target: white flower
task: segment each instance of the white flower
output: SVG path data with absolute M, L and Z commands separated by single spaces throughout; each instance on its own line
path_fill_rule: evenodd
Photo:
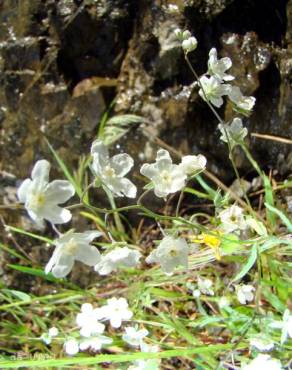
M 234 205 L 232 205 L 232 206 L 224 210 L 219 213 L 219 217 L 221 221 L 221 227 L 225 233 L 230 233 L 239 229 L 240 230 L 245 230 L 247 227 L 243 213 L 243 209 L 238 206 Z
M 197 39 L 194 37 L 192 36 L 188 38 L 183 40 L 182 43 L 182 47 L 185 52 L 188 53 L 196 49 L 198 44 Z
M 250 339 L 250 346 L 261 352 L 267 352 L 271 351 L 274 347 L 274 343 L 270 340 L 265 338 L 259 337 L 255 337 Z
M 115 297 L 112 298 L 107 300 L 107 305 L 105 305 L 97 309 L 98 316 L 98 320 L 99 319 L 109 320 L 112 327 L 115 328 L 119 328 L 121 325 L 123 320 L 130 320 L 133 315 L 132 311 L 129 310 L 127 300 L 124 298 L 120 298 L 118 299 Z
M 228 93 L 228 95 L 230 99 L 242 113 L 246 112 L 246 113 L 250 112 L 253 108 L 255 104 L 256 100 L 253 96 L 244 96 L 238 86 L 230 86 Z
M 106 185 L 110 189 L 114 195 L 119 196 L 125 196 L 131 198 L 136 198 L 137 189 L 135 185 L 128 179 L 124 177 L 130 170 L 133 166 L 134 162 L 132 158 L 126 153 L 116 155 L 110 158 L 107 147 L 99 139 L 93 142 L 91 149 L 91 153 L 93 158 L 92 169 L 94 173 L 102 183 Z
M 229 90 L 229 87 L 225 85 L 217 78 L 213 76 L 209 77 L 205 76 L 201 76 L 199 80 L 202 87 L 199 91 L 199 94 L 203 100 L 207 100 L 211 103 L 218 108 L 223 104 L 223 101 L 222 96 L 227 95 Z
M 102 334 L 104 331 L 105 326 L 97 320 L 98 314 L 98 308 L 93 309 L 93 307 L 90 303 L 86 303 L 81 306 L 81 312 L 77 314 L 76 321 L 77 325 L 81 328 L 80 330 L 80 334 L 85 337 L 89 337 L 92 335 L 98 334 Z
M 122 337 L 124 341 L 131 345 L 132 346 L 141 346 L 142 343 L 144 338 L 149 334 L 148 330 L 145 329 L 137 330 L 137 328 L 131 327 L 125 327 L 125 332 Z
M 271 358 L 269 355 L 259 354 L 258 356 L 247 365 L 242 366 L 242 370 L 262 370 L 260 369 L 269 370 L 281 370 L 282 368 L 280 361 L 276 359 Z
M 69 210 L 59 207 L 58 204 L 64 203 L 74 195 L 75 191 L 73 186 L 66 180 L 55 180 L 49 183 L 49 179 L 50 163 L 45 160 L 40 160 L 36 162 L 31 173 L 31 179 L 25 179 L 18 189 L 17 194 L 20 202 L 24 204 L 27 211 L 32 220 L 42 227 L 45 219 L 53 224 L 61 224 L 70 221 L 72 215 Z
M 72 356 L 78 353 L 79 351 L 79 345 L 77 340 L 73 338 L 68 340 L 64 343 L 64 347 L 65 351 L 68 355 L 72 355 Z
M 91 231 L 80 233 L 75 233 L 71 230 L 54 241 L 56 247 L 51 258 L 46 266 L 45 271 L 47 274 L 51 271 L 54 276 L 58 278 L 64 277 L 69 274 L 73 267 L 75 260 L 80 261 L 89 266 L 93 266 L 97 264 L 100 260 L 100 254 L 97 248 L 89 244 L 91 241 L 102 234 L 101 232 Z
M 292 338 L 292 315 L 291 315 L 289 310 L 287 308 L 284 312 L 282 321 L 273 321 L 269 326 L 272 328 L 280 329 L 282 330 L 281 337 L 281 344 L 283 344 L 287 341 L 288 337 Z
M 101 256 L 101 261 L 93 268 L 101 275 L 107 275 L 121 267 L 136 267 L 138 264 L 141 257 L 141 253 L 135 250 L 132 250 L 127 247 L 119 248 L 116 248 L 105 255 Z
M 230 81 L 234 79 L 234 76 L 224 73 L 229 69 L 230 69 L 232 65 L 232 61 L 229 57 L 225 57 L 219 60 L 218 60 L 217 56 L 217 52 L 216 48 L 212 48 L 209 53 L 208 68 L 208 73 L 216 77 L 220 80 L 226 81 Z
M 238 301 L 242 304 L 247 304 L 245 303 L 249 302 L 253 301 L 254 297 L 254 293 L 255 289 L 252 285 L 241 285 L 243 286 L 238 286 L 236 290 L 237 290 L 237 297 Z
M 206 295 L 210 295 L 212 296 L 214 295 L 214 291 L 211 288 L 213 284 L 213 282 L 209 279 L 201 279 L 199 276 L 198 278 L 198 287 L 201 293 Z
M 200 155 L 190 155 L 182 157 L 182 160 L 180 166 L 185 174 L 188 175 L 192 175 L 196 172 L 203 171 L 206 167 L 207 160 L 204 155 L 198 154 Z
M 169 152 L 163 149 L 157 151 L 156 162 L 151 164 L 143 164 L 140 170 L 141 174 L 151 179 L 153 183 L 154 187 L 154 192 L 156 196 L 164 198 L 170 193 L 174 193 L 182 189 L 185 185 L 186 179 L 187 177 L 180 165 L 173 164 Z
M 84 351 L 85 350 L 90 349 L 94 351 L 99 351 L 102 347 L 104 345 L 110 344 L 112 343 L 112 339 L 106 336 L 102 335 L 96 335 L 81 341 L 79 345 L 80 350 Z
M 170 236 L 163 237 L 163 239 L 155 250 L 153 250 L 151 254 L 146 258 L 146 263 L 160 263 L 162 271 L 168 274 L 172 274 L 174 270 L 177 266 L 182 266 L 188 269 L 188 254 L 189 248 L 187 243 L 185 239 L 181 238 L 174 238 Z
M 220 140 L 226 143 L 230 142 L 231 148 L 232 148 L 244 140 L 245 137 L 247 136 L 248 132 L 247 128 L 243 127 L 241 118 L 234 118 L 230 125 L 224 124 L 219 124 L 218 127 L 221 133 Z
M 48 333 L 50 337 L 54 337 L 58 336 L 59 332 L 58 328 L 54 327 L 51 327 L 48 331 Z

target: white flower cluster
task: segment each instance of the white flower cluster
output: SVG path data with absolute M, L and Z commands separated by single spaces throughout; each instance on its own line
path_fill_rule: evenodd
M 112 344 L 112 339 L 103 335 L 106 326 L 100 321 L 109 321 L 113 328 L 119 328 L 124 320 L 130 320 L 134 314 L 129 310 L 127 302 L 125 298 L 119 298 L 113 297 L 107 301 L 107 305 L 97 308 L 93 308 L 92 304 L 86 303 L 81 306 L 81 311 L 76 318 L 76 322 L 80 330 L 80 334 L 81 338 L 78 340 L 75 338 L 71 338 L 66 341 L 64 345 L 65 351 L 68 355 L 74 355 L 80 351 L 91 349 L 93 351 L 98 351 L 105 345 Z
M 102 322 L 109 321 L 110 325 L 115 329 L 120 328 L 123 321 L 128 321 L 132 319 L 133 313 L 129 308 L 127 300 L 124 298 L 118 298 L 114 297 L 107 300 L 107 304 L 103 306 L 95 308 L 90 303 L 86 303 L 81 306 L 81 312 L 76 315 L 76 323 L 79 328 L 80 337 L 72 337 L 67 339 L 64 344 L 64 349 L 67 354 L 71 356 L 75 355 L 80 351 L 90 350 L 96 352 L 102 349 L 103 346 L 109 345 L 113 342 L 112 338 L 104 336 L 105 326 Z M 141 352 L 158 352 L 158 347 L 147 344 L 143 339 L 150 333 L 145 329 L 139 329 L 138 327 L 126 326 L 122 335 L 123 341 L 132 347 L 140 348 Z M 151 364 L 151 369 L 159 369 L 159 361 L 150 359 L 148 360 L 139 360 L 129 367 L 129 369 L 135 369 L 139 370 L 148 368 Z

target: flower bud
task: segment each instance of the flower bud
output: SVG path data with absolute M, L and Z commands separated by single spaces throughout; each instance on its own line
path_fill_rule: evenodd
M 188 53 L 196 49 L 198 43 L 196 38 L 194 37 L 189 37 L 188 39 L 184 40 L 183 39 L 182 46 L 183 50 L 187 53 Z

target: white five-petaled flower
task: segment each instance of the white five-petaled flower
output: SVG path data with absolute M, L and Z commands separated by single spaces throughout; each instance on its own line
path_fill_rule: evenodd
M 154 186 L 154 192 L 157 197 L 165 198 L 168 194 L 177 192 L 182 189 L 185 185 L 186 180 L 187 176 L 183 169 L 180 165 L 173 164 L 169 152 L 163 149 L 157 151 L 156 162 L 151 164 L 143 164 L 140 170 L 141 174 L 149 178 L 152 182 Z
M 248 364 L 242 366 L 242 370 L 259 370 L 263 369 L 268 370 L 281 370 L 282 368 L 281 363 L 279 360 L 271 358 L 269 355 L 259 354 L 257 357 Z
M 79 344 L 77 340 L 73 338 L 70 339 L 69 339 L 64 343 L 64 347 L 65 351 L 67 354 L 72 356 L 78 353 L 79 351 Z
M 213 76 L 209 77 L 205 76 L 203 76 L 199 78 L 200 83 L 200 87 L 199 94 L 203 100 L 207 101 L 207 100 L 216 107 L 219 108 L 223 104 L 223 100 L 222 96 L 227 95 L 229 91 L 230 90 L 228 85 L 226 85 L 220 81 L 217 77 Z
M 242 208 L 238 206 L 233 204 L 233 205 L 219 213 L 219 217 L 221 221 L 221 225 L 220 227 L 225 231 L 223 232 L 229 233 L 233 232 L 237 230 L 245 230 L 247 227 Z
M 252 96 L 244 96 L 238 86 L 230 86 L 228 90 L 228 94 L 229 98 L 243 114 L 244 112 L 249 113 L 253 108 L 255 104 L 256 100 L 256 98 Z
M 89 244 L 95 239 L 103 234 L 101 232 L 93 231 L 89 231 L 81 233 L 75 233 L 71 230 L 59 238 L 54 241 L 56 247 L 51 258 L 46 266 L 45 271 L 47 274 L 51 271 L 54 276 L 58 278 L 64 277 L 69 274 L 73 267 L 75 260 L 80 261 L 89 266 L 93 266 L 97 264 L 100 260 L 100 254 L 97 248 Z
M 131 319 L 133 315 L 132 311 L 129 310 L 127 300 L 124 298 L 120 298 L 118 299 L 115 297 L 112 298 L 107 300 L 107 304 L 97 309 L 97 313 L 98 319 L 109 320 L 112 327 L 115 328 L 119 328 L 121 325 L 123 320 L 129 320 Z
M 92 305 L 90 303 L 86 303 L 81 306 L 81 312 L 77 314 L 76 321 L 77 324 L 80 328 L 80 334 L 85 337 L 90 337 L 90 336 L 103 333 L 105 328 L 105 325 L 99 322 L 97 318 L 98 316 L 98 308 L 94 309 Z
M 136 198 L 137 189 L 135 185 L 128 179 L 124 177 L 130 170 L 133 166 L 134 162 L 132 158 L 128 154 L 124 153 L 115 155 L 113 157 L 109 157 L 109 153 L 107 148 L 101 140 L 97 140 L 93 142 L 91 149 L 91 153 L 93 158 L 92 169 L 94 173 L 102 183 L 110 189 L 115 196 L 125 196 L 131 198 Z
M 103 335 L 98 334 L 82 340 L 79 345 L 80 350 L 84 351 L 85 350 L 90 349 L 93 351 L 99 351 L 102 347 L 104 345 L 111 344 L 113 340 L 112 339 L 108 337 Z
M 144 329 L 142 329 L 138 330 L 137 328 L 133 327 L 125 327 L 125 332 L 122 337 L 124 341 L 128 343 L 130 345 L 136 347 L 141 346 L 142 343 L 144 338 L 149 334 L 148 330 Z
M 162 240 L 156 249 L 154 249 L 151 253 L 146 259 L 146 263 L 160 263 L 162 271 L 163 271 L 167 274 L 172 274 L 174 270 L 177 266 L 182 266 L 188 269 L 188 256 L 189 248 L 187 243 L 185 239 L 181 238 L 174 238 L 170 236 L 165 236 Z
M 199 276 L 198 278 L 198 286 L 199 290 L 202 294 L 214 296 L 214 292 L 211 288 L 213 284 L 212 280 L 208 279 L 201 279 Z
M 212 48 L 209 53 L 208 68 L 208 73 L 213 76 L 217 77 L 219 80 L 226 81 L 230 81 L 234 79 L 234 76 L 224 73 L 229 69 L 230 69 L 232 65 L 232 61 L 229 57 L 225 57 L 219 60 L 218 60 L 216 48 Z
M 27 211 L 32 220 L 42 227 L 45 219 L 53 224 L 61 224 L 70 221 L 72 215 L 70 211 L 64 208 L 59 207 L 58 204 L 62 204 L 74 195 L 75 191 L 73 186 L 67 180 L 55 180 L 49 183 L 49 179 L 50 163 L 45 160 L 39 160 L 35 164 L 31 174 L 31 179 L 25 179 L 18 189 L 17 194 L 20 202 L 24 204 Z
M 249 302 L 253 301 L 254 297 L 254 293 L 255 289 L 252 285 L 243 285 L 241 286 L 237 286 L 236 290 L 237 296 L 238 301 L 242 304 L 245 304 Z
M 204 155 L 198 154 L 200 155 L 189 155 L 182 157 L 182 160 L 180 166 L 185 174 L 188 175 L 192 175 L 196 173 L 196 172 L 203 171 L 206 167 L 207 160 Z
M 239 118 L 234 118 L 230 125 L 224 124 L 219 124 L 218 127 L 221 133 L 220 140 L 226 143 L 230 143 L 231 148 L 235 147 L 238 144 L 244 140 L 248 133 L 247 127 L 243 127 L 242 120 Z
M 101 261 L 93 268 L 101 275 L 107 275 L 121 267 L 136 267 L 138 264 L 142 254 L 138 251 L 129 249 L 128 247 L 119 247 L 114 249 L 105 255 L 101 256 Z

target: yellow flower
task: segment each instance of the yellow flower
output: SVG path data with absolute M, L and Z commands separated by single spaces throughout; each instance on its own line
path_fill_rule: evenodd
M 213 249 L 214 251 L 215 256 L 217 260 L 221 260 L 220 250 L 219 247 L 221 243 L 221 241 L 220 237 L 222 233 L 219 231 L 214 230 L 212 235 L 210 234 L 203 233 L 197 236 L 197 237 L 191 240 L 196 243 L 204 244 Z

